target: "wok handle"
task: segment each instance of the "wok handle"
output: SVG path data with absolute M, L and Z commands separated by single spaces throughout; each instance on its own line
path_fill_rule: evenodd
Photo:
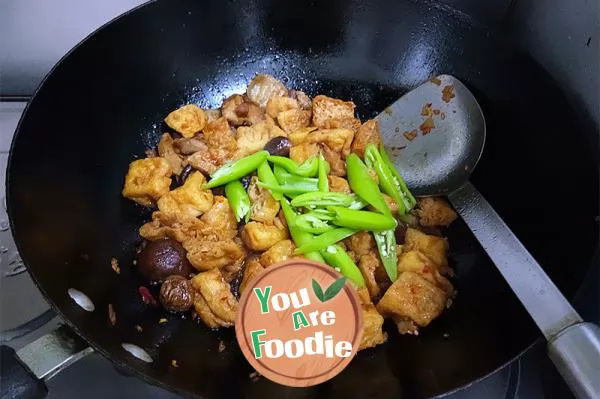
M 577 398 L 600 398 L 600 327 L 590 323 L 579 323 L 565 329 L 549 340 L 548 345 L 549 356 L 558 370 Z
M 45 382 L 73 363 L 93 352 L 91 348 L 71 330 L 65 326 L 60 326 L 55 330 L 15 352 L 13 348 L 2 345 L 0 353 L 2 383 L 0 383 L 0 399 L 40 399 L 45 397 L 48 391 Z
M 600 340 L 597 326 L 583 322 L 579 315 L 550 279 L 541 267 L 486 200 L 472 184 L 468 182 L 457 190 L 451 193 L 448 197 L 451 202 L 502 275 L 549 342 L 550 356 L 574 393 L 581 398 L 600 398 Z

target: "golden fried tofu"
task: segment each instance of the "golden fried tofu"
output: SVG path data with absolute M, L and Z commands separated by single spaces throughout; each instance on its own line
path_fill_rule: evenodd
M 392 213 L 393 214 L 398 214 L 398 205 L 393 198 L 385 194 L 383 194 L 383 197 L 390 210 Z
M 328 176 L 329 190 L 332 192 L 339 192 L 349 194 L 351 193 L 351 190 L 349 184 L 347 180 L 341 177 L 337 176 L 330 175 Z
M 387 334 L 382 330 L 384 319 L 379 313 L 371 301 L 368 293 L 366 289 L 361 289 L 358 293 L 363 313 L 363 336 L 358 350 L 369 348 L 384 343 L 387 339 Z
M 350 101 L 346 102 L 341 100 L 332 98 L 323 95 L 319 95 L 314 98 L 312 102 L 313 124 L 318 127 L 327 129 L 332 128 L 344 127 L 354 130 L 360 126 L 360 122 L 356 119 L 354 114 L 355 108 L 355 104 Z
M 161 197 L 158 201 L 158 209 L 164 213 L 182 213 L 188 216 L 195 217 L 199 216 L 210 209 L 213 204 L 213 195 L 210 189 L 203 189 L 202 186 L 207 182 L 201 172 L 196 171 L 189 176 L 183 185 L 169 192 Z
M 379 122 L 375 120 L 371 119 L 366 122 L 360 126 L 355 135 L 351 147 L 351 151 L 358 154 L 362 159 L 364 156 L 364 150 L 368 144 L 373 144 L 379 148 L 381 141 L 379 126 Z
M 222 116 L 233 126 L 249 126 L 264 120 L 265 116 L 264 110 L 257 104 L 249 100 L 248 98 L 238 94 L 234 94 L 225 100 L 222 105 L 221 110 Z
M 397 268 L 399 274 L 409 271 L 420 274 L 424 278 L 435 284 L 440 288 L 448 295 L 452 295 L 454 291 L 453 287 L 449 280 L 448 280 L 440 274 L 438 267 L 432 260 L 420 251 L 412 250 L 402 252 L 398 258 Z
M 458 217 L 456 213 L 444 199 L 435 197 L 429 197 L 425 198 L 421 198 L 417 200 L 416 213 L 419 218 L 419 223 L 423 226 L 427 227 L 442 226 L 448 226 Z
M 209 149 L 209 157 L 214 164 L 219 166 L 230 160 L 237 149 L 237 142 L 227 120 L 223 116 L 215 121 L 207 124 L 203 131 L 205 143 L 206 143 Z
M 158 150 L 159 156 L 167 160 L 170 165 L 172 170 L 176 175 L 180 174 L 183 168 L 183 159 L 180 155 L 176 153 L 174 146 L 174 141 L 169 133 L 164 133 L 161 137 L 161 139 L 158 145 Z
M 203 222 L 213 230 L 214 230 L 214 234 L 217 238 L 219 240 L 231 239 L 235 237 L 237 233 L 237 221 L 227 198 L 220 196 L 215 196 L 212 207 L 199 219 Z
M 330 166 L 330 174 L 336 176 L 341 177 L 346 176 L 346 164 L 342 157 L 341 153 L 331 150 L 326 144 L 321 146 L 323 156 Z
M 415 322 L 418 326 L 422 327 L 427 326 L 430 322 L 441 314 L 445 307 L 448 297 L 444 291 L 435 284 L 431 282 L 418 273 L 408 271 L 400 274 L 398 278 L 385 293 L 377 305 L 377 310 L 385 317 L 407 318 Z
M 310 125 L 311 117 L 311 111 L 307 110 L 297 109 L 291 109 L 286 111 L 280 112 L 277 116 L 277 122 L 285 132 L 290 133 L 307 127 Z
M 294 99 L 287 96 L 272 96 L 268 101 L 266 105 L 266 112 L 270 117 L 275 118 L 282 112 L 294 109 L 300 109 L 299 103 Z
M 247 86 L 246 94 L 249 99 L 262 107 L 266 107 L 269 99 L 275 96 L 287 96 L 288 92 L 285 86 L 278 80 L 272 76 L 267 74 L 257 74 Z
M 193 104 L 188 104 L 170 113 L 165 119 L 166 124 L 186 138 L 192 137 L 203 129 L 207 122 L 207 116 L 203 109 Z
M 318 156 L 320 149 L 318 145 L 309 143 L 303 143 L 305 144 L 295 145 L 290 148 L 289 158 L 296 162 L 296 163 L 301 164 L 308 159 L 314 156 Z
M 139 232 L 142 237 L 148 240 L 153 241 L 168 238 L 174 239 L 180 243 L 188 239 L 206 235 L 204 234 L 210 231 L 210 227 L 206 226 L 201 220 L 194 217 L 190 217 L 183 213 L 165 213 L 157 211 L 152 213 L 152 220 L 140 227 Z
M 408 228 L 405 237 L 404 251 L 417 250 L 423 253 L 435 263 L 439 267 L 446 267 L 448 264 L 446 256 L 446 253 L 448 249 L 448 244 L 445 238 L 426 234 L 418 230 L 412 228 Z
M 205 112 L 207 116 L 207 123 L 213 122 L 222 116 L 221 110 L 219 108 L 217 109 L 209 109 L 205 110 Z
M 283 262 L 293 257 L 293 253 L 296 247 L 291 240 L 283 240 L 276 243 L 261 255 L 259 259 L 261 264 L 265 267 L 271 266 L 277 263 Z
M 277 127 L 272 119 L 268 118 L 267 119 L 248 127 L 242 126 L 237 129 L 237 144 L 239 157 L 247 156 L 263 149 L 264 147 L 272 138 L 281 136 L 286 137 L 286 133 L 278 127 Z
M 349 154 L 354 134 L 353 130 L 340 128 L 338 129 L 321 129 L 313 131 L 306 129 L 295 132 L 289 135 L 290 140 L 293 145 L 307 143 L 322 144 L 328 146 L 330 150 L 337 152 L 343 157 Z
M 182 246 L 187 250 L 187 258 L 192 266 L 199 271 L 205 271 L 232 265 L 241 260 L 245 255 L 243 248 L 235 241 L 231 239 L 227 239 L 218 241 L 210 241 L 202 237 L 194 239 L 188 239 L 182 242 Z
M 134 161 L 130 163 L 128 172 L 125 178 L 125 183 L 122 192 L 123 196 L 145 206 L 151 206 L 160 198 L 164 195 L 169 192 L 171 181 L 172 170 L 167 160 L 161 157 L 154 157 Z
M 359 263 L 357 265 L 363 277 L 370 296 L 373 300 L 377 300 L 381 292 L 380 288 L 376 280 L 375 274 L 375 270 L 379 267 L 381 267 L 379 258 L 376 254 L 370 253 L 360 257 Z
M 257 258 L 253 258 L 246 263 L 242 280 L 239 289 L 240 295 L 243 294 L 248 284 L 259 274 L 266 269 L 264 268 Z
M 298 129 L 294 131 L 288 135 L 288 139 L 292 146 L 300 145 L 308 141 L 308 137 L 310 133 L 318 129 L 313 126 L 309 126 Z
M 234 324 L 238 308 L 238 302 L 231 292 L 230 286 L 223 278 L 218 268 L 209 271 L 197 274 L 191 281 L 194 289 L 199 295 L 195 296 L 204 298 L 204 303 L 200 300 L 201 311 L 196 310 L 201 319 L 210 327 L 215 328 L 220 326 L 225 327 L 229 327 Z M 212 317 L 206 314 L 210 312 Z
M 278 242 L 288 238 L 288 231 L 276 225 L 267 225 L 263 223 L 254 221 L 245 225 L 242 231 L 241 236 L 244 243 L 249 249 L 256 251 L 263 251 L 268 249 Z
M 269 190 L 258 186 L 258 177 L 253 176 L 248 187 L 248 195 L 251 202 L 250 219 L 256 221 L 271 225 L 274 224 L 274 220 L 280 209 L 280 205 L 278 201 L 273 198 Z
M 360 231 L 352 235 L 344 241 L 348 249 L 354 252 L 359 257 L 376 252 L 376 245 L 374 240 L 372 236 L 369 232 L 364 231 Z
M 301 109 L 306 110 L 312 110 L 312 101 L 308 95 L 302 91 L 298 90 L 290 90 L 289 92 L 289 96 L 297 100 L 299 104 Z

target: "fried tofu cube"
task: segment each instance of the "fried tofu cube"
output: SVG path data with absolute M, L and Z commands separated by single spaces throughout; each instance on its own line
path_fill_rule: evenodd
M 242 240 L 248 248 L 254 251 L 263 251 L 268 249 L 278 242 L 288 238 L 288 234 L 287 230 L 277 226 L 278 225 L 266 225 L 263 223 L 253 221 L 245 225 L 241 234 Z
M 231 292 L 230 286 L 223 278 L 218 268 L 209 271 L 197 274 L 191 281 L 192 285 L 198 296 L 204 299 L 204 304 L 201 299 L 199 305 L 201 312 L 196 311 L 204 322 L 210 327 L 215 328 L 220 326 L 224 327 L 228 327 L 234 324 L 238 308 L 238 302 Z
M 312 103 L 313 123 L 316 126 L 320 128 L 329 128 L 346 127 L 354 130 L 360 126 L 360 122 L 355 117 L 355 104 L 350 101 L 346 102 L 338 99 L 332 98 L 323 95 L 319 95 L 314 98 Z
M 427 326 L 431 321 L 440 315 L 445 308 L 448 297 L 443 290 L 433 283 L 426 279 L 418 273 L 408 271 L 401 274 L 385 293 L 377 305 L 377 310 L 385 317 L 409 318 L 421 327 Z
M 333 151 L 338 153 L 345 158 L 350 152 L 351 146 L 354 136 L 354 132 L 349 129 L 340 128 L 336 129 L 320 129 L 310 133 L 307 137 L 308 142 L 323 144 Z
M 421 198 L 417 200 L 416 212 L 419 218 L 419 223 L 423 226 L 427 227 L 442 226 L 448 226 L 458 217 L 456 213 L 444 199 L 433 197 L 429 197 L 425 198 Z
M 237 221 L 227 198 L 220 196 L 215 196 L 212 207 L 207 212 L 203 214 L 200 220 L 210 227 L 217 239 L 221 240 L 234 238 L 237 234 Z
M 296 247 L 291 240 L 283 240 L 278 242 L 266 251 L 260 256 L 260 262 L 264 267 L 268 267 L 277 263 L 283 262 L 293 257 L 293 253 Z
M 242 126 L 237 129 L 237 139 L 238 155 L 241 157 L 252 154 L 263 149 L 266 144 L 274 137 L 286 137 L 286 133 L 278 127 L 275 124 L 270 118 L 266 120 L 248 127 Z
M 230 160 L 238 148 L 236 140 L 227 120 L 223 116 L 215 121 L 207 124 L 203 132 L 205 141 L 209 149 L 209 152 L 211 159 L 216 161 L 216 164 L 221 165 Z
M 369 232 L 364 231 L 360 231 L 352 235 L 345 240 L 346 246 L 358 256 L 361 257 L 368 254 L 376 252 L 376 245 L 374 240 L 372 236 Z
M 144 206 L 151 206 L 160 198 L 168 192 L 171 184 L 172 169 L 167 160 L 161 157 L 154 157 L 134 161 L 130 163 L 128 172 L 126 176 L 122 195 Z
M 191 217 L 181 213 L 165 213 L 158 211 L 153 212 L 151 221 L 141 226 L 139 230 L 140 236 L 148 240 L 153 241 L 168 238 L 174 239 L 180 243 L 188 239 L 203 235 L 208 228 L 203 222 L 195 217 Z
M 311 119 L 311 112 L 306 110 L 296 109 L 291 109 L 279 113 L 277 116 L 277 122 L 285 132 L 290 133 L 309 126 Z
M 266 113 L 273 118 L 277 118 L 278 115 L 282 112 L 295 109 L 300 109 L 300 105 L 295 99 L 285 96 L 273 96 L 268 100 L 266 107 Z
M 216 269 L 232 265 L 239 261 L 246 255 L 242 247 L 236 241 L 229 239 L 218 241 L 210 241 L 201 237 L 194 239 L 190 239 L 183 241 L 182 245 L 187 252 L 187 258 L 192 266 L 197 270 L 202 272 L 207 270 Z
M 159 156 L 167 160 L 169 163 L 173 172 L 177 175 L 179 175 L 183 168 L 183 159 L 180 155 L 175 152 L 174 143 L 173 139 L 169 133 L 164 133 L 161 137 L 161 139 L 158 145 L 158 150 Z
M 318 145 L 310 143 L 304 143 L 299 145 L 295 145 L 290 148 L 289 158 L 296 162 L 296 163 L 301 164 L 305 161 L 314 156 L 318 156 L 320 150 Z
M 260 273 L 265 270 L 265 267 L 260 263 L 258 259 L 255 258 L 250 260 L 246 263 L 243 276 L 239 289 L 240 295 L 243 294 L 248 284 Z
M 416 229 L 408 228 L 405 237 L 404 251 L 417 250 L 421 252 L 433 261 L 437 267 L 447 267 L 448 264 L 446 254 L 448 247 L 448 243 L 445 238 L 426 234 Z
M 375 274 L 375 270 L 380 266 L 380 261 L 377 255 L 369 253 L 360 257 L 358 267 L 363 277 L 370 296 L 373 300 L 377 300 L 380 294 L 380 288 L 376 280 Z
M 368 144 L 373 144 L 378 147 L 381 143 L 380 131 L 379 126 L 379 122 L 375 120 L 371 119 L 366 122 L 360 126 L 355 135 L 351 147 L 351 151 L 358 154 L 362 158 L 364 157 L 364 153 L 365 149 Z
M 189 104 L 171 112 L 165 119 L 166 124 L 186 138 L 192 137 L 203 129 L 207 122 L 207 116 L 204 110 L 193 104 Z
M 332 192 L 339 192 L 349 194 L 351 193 L 351 190 L 349 184 L 347 180 L 341 177 L 337 176 L 330 175 L 328 176 L 329 190 Z
M 266 74 L 257 74 L 247 86 L 246 94 L 249 99 L 262 107 L 266 107 L 266 106 L 270 98 L 277 96 L 287 96 L 288 92 L 285 86 L 273 76 Z
M 207 182 L 201 172 L 196 171 L 188 177 L 183 185 L 169 192 L 161 197 L 158 201 L 158 207 L 161 212 L 168 213 L 182 213 L 188 216 L 195 217 L 199 216 L 210 209 L 213 204 L 213 195 L 210 189 L 203 189 L 202 186 Z
M 402 272 L 412 272 L 420 274 L 424 278 L 435 284 L 440 288 L 448 295 L 453 295 L 454 289 L 450 281 L 441 275 L 436 264 L 428 257 L 420 251 L 410 250 L 402 253 L 398 258 L 397 268 L 400 275 Z
M 250 219 L 256 221 L 271 225 L 274 224 L 274 220 L 280 209 L 280 205 L 278 201 L 274 199 L 269 190 L 258 186 L 258 177 L 254 176 L 251 179 L 248 189 L 248 195 L 251 202 Z
M 384 343 L 387 339 L 387 334 L 383 330 L 384 318 L 379 313 L 371 301 L 368 293 L 366 289 L 361 289 L 358 293 L 363 313 L 363 336 L 358 350 L 369 348 Z
M 340 153 L 332 150 L 326 145 L 321 145 L 323 156 L 330 166 L 330 174 L 336 176 L 341 177 L 346 176 L 346 164 Z

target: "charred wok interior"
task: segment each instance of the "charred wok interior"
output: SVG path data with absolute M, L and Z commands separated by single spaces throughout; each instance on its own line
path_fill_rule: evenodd
M 145 158 L 144 151 L 156 147 L 168 126 L 162 122 L 169 112 L 191 103 L 205 110 L 219 108 L 223 100 L 243 91 L 255 73 L 266 73 L 312 98 L 319 94 L 354 102 L 359 119 L 366 122 L 406 91 L 438 73 L 450 73 L 467 84 L 483 108 L 487 125 L 487 147 L 472 180 L 566 295 L 573 295 L 583 278 L 597 244 L 597 136 L 581 127 L 578 114 L 543 68 L 482 27 L 447 9 L 416 2 L 322 2 L 302 4 L 269 1 L 237 2 L 173 0 L 153 2 L 113 22 L 76 48 L 54 69 L 30 103 L 14 139 L 7 174 L 7 201 L 14 235 L 29 271 L 55 308 L 73 328 L 120 367 L 149 381 L 182 393 L 204 397 L 254 397 L 286 394 L 303 397 L 423 397 L 445 393 L 481 378 L 517 356 L 538 337 L 538 332 L 508 287 L 461 221 L 456 219 L 443 234 L 450 244 L 448 261 L 455 274 L 450 280 L 458 294 L 455 302 L 416 336 L 399 334 L 392 319 L 387 322 L 388 342 L 360 352 L 348 368 L 326 385 L 298 391 L 248 377 L 252 371 L 237 348 L 231 328 L 211 329 L 143 301 L 139 287 L 145 287 L 159 303 L 161 299 L 160 286 L 149 285 L 135 264 L 141 244 L 139 227 L 151 220 L 153 211 L 122 197 L 123 179 L 131 160 Z M 69 287 L 82 291 L 95 303 L 95 312 L 85 312 L 68 297 Z M 147 350 L 154 360 L 150 365 L 139 361 L 123 350 L 122 343 L 133 343 Z M 254 121 L 256 108 L 242 105 L 236 130 Z M 191 139 L 174 153 L 185 158 L 205 148 Z M 549 188 L 560 183 L 570 194 L 561 208 Z M 194 176 L 194 168 L 183 168 L 171 189 Z M 182 257 L 165 259 L 169 270 L 185 270 Z M 189 289 L 189 285 L 174 281 L 163 297 Z M 109 303 L 117 316 L 115 326 L 109 321 Z M 111 258 L 118 258 L 120 274 L 111 269 Z M 169 303 L 172 308 L 183 309 L 189 301 Z M 277 144 L 284 157 L 286 145 Z
M 358 121 L 354 103 L 321 95 L 311 98 L 300 90 L 289 90 L 272 75 L 258 74 L 249 84 L 245 93 L 229 96 L 218 109 L 205 110 L 194 104 L 185 105 L 167 115 L 164 122 L 175 132 L 162 135 L 156 151 L 150 148 L 146 158 L 133 161 L 129 166 L 122 194 L 141 205 L 154 209 L 151 220 L 140 227 L 140 236 L 149 241 L 140 252 L 135 266 L 149 283 L 161 284 L 159 301 L 165 309 L 175 312 L 187 311 L 193 306 L 195 317 L 209 328 L 232 327 L 238 310 L 236 293 L 242 294 L 248 282 L 265 268 L 294 257 L 305 257 L 329 264 L 341 272 L 358 291 L 362 302 L 365 325 L 360 349 L 369 348 L 387 341 L 387 334 L 383 329 L 384 315 L 394 321 L 400 334 L 417 334 L 452 304 L 455 290 L 448 278 L 454 274 L 447 260 L 448 242 L 440 235 L 440 228 L 449 226 L 458 216 L 442 198 L 424 198 L 417 201 L 406 188 L 393 166 L 384 164 L 378 121 Z M 436 112 L 425 104 L 423 113 L 430 117 Z M 226 186 L 223 193 L 215 193 L 217 186 Z M 181 184 L 171 190 L 175 180 Z M 245 188 L 241 180 L 251 182 Z M 346 198 L 359 204 L 354 207 Z M 325 205 L 341 205 L 341 209 Z

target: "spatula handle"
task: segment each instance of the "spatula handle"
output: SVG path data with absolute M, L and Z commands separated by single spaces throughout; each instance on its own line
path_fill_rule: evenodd
M 575 394 L 582 398 L 600 398 L 600 341 L 597 326 L 582 322 L 581 318 L 531 255 L 491 206 L 472 184 L 467 183 L 459 189 L 449 195 L 449 199 L 517 296 L 540 329 L 549 341 L 550 356 Z

